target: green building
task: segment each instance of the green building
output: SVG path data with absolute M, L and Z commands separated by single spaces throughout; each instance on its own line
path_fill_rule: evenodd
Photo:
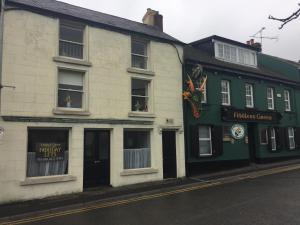
M 186 150 L 186 159 L 187 173 L 190 174 L 205 168 L 216 168 L 221 165 L 232 165 L 234 161 L 237 163 L 262 162 L 300 156 L 300 75 L 299 71 L 300 64 L 290 61 L 262 54 L 260 45 L 252 42 L 245 44 L 217 36 L 213 36 L 191 43 L 185 49 L 185 69 L 183 80 L 189 82 L 191 78 L 196 91 L 200 88 L 201 84 L 205 84 L 202 88 L 201 104 L 197 106 L 197 96 L 189 95 L 184 103 L 184 111 Z M 195 108 L 200 108 L 200 116 L 193 111 L 193 100 Z M 185 82 L 182 89 L 189 90 L 189 85 Z M 207 75 L 206 83 L 204 79 Z

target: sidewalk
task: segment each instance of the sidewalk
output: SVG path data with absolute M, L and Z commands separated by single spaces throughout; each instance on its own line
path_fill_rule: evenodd
M 248 166 L 240 168 L 212 173 L 203 174 L 187 178 L 177 179 L 172 179 L 154 182 L 132 185 L 116 188 L 106 187 L 92 188 L 80 193 L 59 196 L 36 200 L 0 205 L 0 218 L 5 218 L 12 217 L 24 214 L 32 214 L 43 211 L 46 212 L 50 212 L 55 209 L 62 208 L 60 209 L 76 207 L 98 201 L 109 201 L 119 199 L 123 199 L 128 197 L 142 195 L 146 193 L 164 191 L 171 189 L 179 189 L 189 185 L 198 184 L 202 182 L 207 182 L 214 179 L 236 175 L 256 171 L 297 164 L 300 164 L 300 159 L 292 160 L 279 162 L 266 164 L 252 164 Z

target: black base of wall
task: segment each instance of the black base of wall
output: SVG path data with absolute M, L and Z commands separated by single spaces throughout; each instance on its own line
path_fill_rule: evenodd
M 290 156 L 286 157 L 282 157 L 266 158 L 260 158 L 255 161 L 260 164 L 264 164 L 278 162 L 290 160 L 295 159 L 300 159 L 300 156 Z

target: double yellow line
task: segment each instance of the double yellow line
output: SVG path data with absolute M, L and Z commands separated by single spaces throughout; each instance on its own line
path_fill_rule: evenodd
M 300 165 L 295 165 L 291 166 L 287 166 L 255 172 L 246 173 L 246 174 L 239 175 L 213 180 L 208 183 L 195 184 L 190 187 L 177 189 L 172 191 L 170 191 L 154 194 L 150 194 L 138 197 L 128 199 L 109 202 L 100 203 L 80 208 L 76 209 L 68 210 L 61 212 L 55 212 L 38 216 L 34 216 L 34 217 L 17 220 L 8 222 L 0 223 L 0 225 L 13 225 L 22 224 L 44 220 L 48 219 L 76 214 L 82 213 L 94 210 L 128 204 L 136 202 L 148 200 L 163 197 L 197 190 L 204 189 L 211 187 L 235 182 L 248 179 L 252 179 L 264 176 L 295 170 L 300 169 Z

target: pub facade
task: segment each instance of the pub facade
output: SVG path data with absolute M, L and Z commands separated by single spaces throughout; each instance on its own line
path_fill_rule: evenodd
M 185 65 L 183 90 L 188 89 L 189 83 L 192 79 L 195 86 L 201 85 L 201 76 L 196 77 L 194 71 L 200 66 L 202 75 L 206 77 L 202 91 L 198 115 L 194 113 L 193 107 L 190 101 L 184 101 L 184 113 L 187 175 L 203 171 L 237 163 L 262 162 L 300 156 L 299 104 L 300 94 L 299 64 L 267 55 L 261 53 L 260 45 L 252 42 L 245 44 L 218 36 L 212 36 L 192 43 L 185 48 Z

